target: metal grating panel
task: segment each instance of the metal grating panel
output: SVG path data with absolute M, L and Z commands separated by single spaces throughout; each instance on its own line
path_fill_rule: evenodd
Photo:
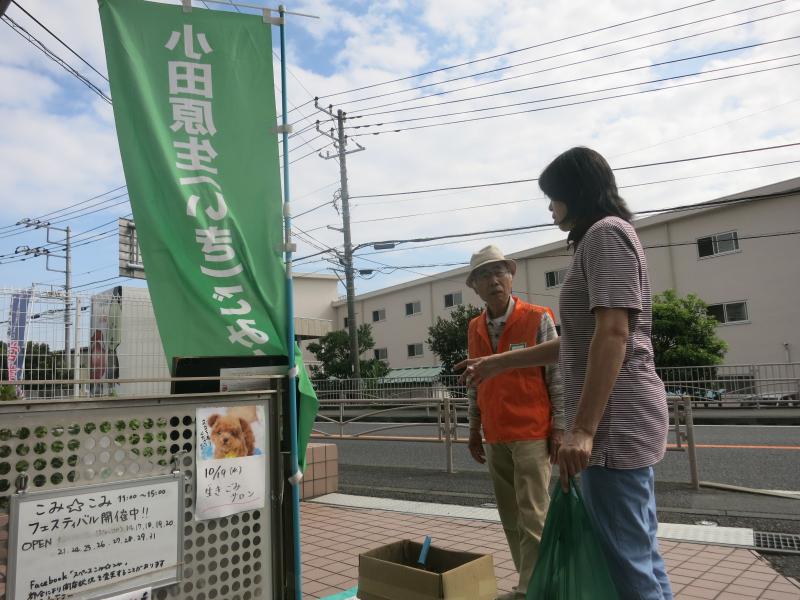
M 269 508 L 245 512 L 225 518 L 194 522 L 194 466 L 195 412 L 197 407 L 265 403 L 240 397 L 233 399 L 216 397 L 203 404 L 185 402 L 171 406 L 144 401 L 124 408 L 72 405 L 78 409 L 0 414 L 0 572 L 5 572 L 8 556 L 8 519 L 9 497 L 14 491 L 15 478 L 19 472 L 28 471 L 31 490 L 43 490 L 72 487 L 84 484 L 128 480 L 170 472 L 172 455 L 184 450 L 182 464 L 186 479 L 185 490 L 184 565 L 182 582 L 153 592 L 154 599 L 180 598 L 184 600 L 266 600 L 272 597 L 272 569 L 271 524 Z M 5 581 L 0 577 L 0 600 L 5 600 Z
M 756 549 L 765 551 L 800 554 L 800 535 L 796 534 L 790 534 L 763 532 L 754 532 L 755 544 Z

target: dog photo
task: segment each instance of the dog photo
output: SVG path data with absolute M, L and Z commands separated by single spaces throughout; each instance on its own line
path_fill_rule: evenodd
M 200 458 L 203 460 L 243 458 L 253 456 L 263 455 L 265 446 L 265 424 L 263 406 L 237 406 L 233 407 L 198 409 L 197 426 Z

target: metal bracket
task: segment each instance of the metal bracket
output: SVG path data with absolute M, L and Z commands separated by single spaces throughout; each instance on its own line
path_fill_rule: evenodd
M 315 126 L 316 130 L 322 135 L 327 137 L 335 142 L 338 142 L 338 137 L 333 134 L 333 128 L 331 128 L 329 132 L 323 131 L 320 127 L 320 122 L 321 121 L 317 120 Z
M 292 216 L 292 212 L 291 205 L 288 201 L 283 204 L 283 216 L 286 217 L 290 217 Z
M 284 251 L 287 252 L 291 252 L 293 253 L 297 251 L 297 244 L 292 242 L 291 242 L 284 245 Z
M 17 477 L 15 481 L 15 490 L 16 494 L 23 494 L 27 492 L 29 477 L 27 472 L 22 471 Z
M 282 134 L 284 133 L 289 134 L 293 133 L 294 129 L 292 124 L 287 124 L 285 125 L 280 125 L 273 128 L 273 132 L 277 134 Z
M 191 0 L 181 0 L 182 2 L 183 12 L 186 13 L 190 13 L 192 10 Z
M 182 464 L 184 455 L 188 454 L 184 450 L 180 450 L 174 454 L 173 453 L 171 464 L 171 473 L 174 475 L 178 475 L 182 473 L 183 464 Z
M 314 104 L 317 109 L 328 114 L 329 115 L 334 118 L 336 118 L 336 116 L 333 112 L 333 106 L 331 103 L 327 109 L 320 106 L 319 103 L 319 97 L 315 97 L 314 100 Z
M 278 16 L 274 18 L 271 14 L 273 10 L 266 8 L 263 11 L 263 23 L 280 26 L 285 24 L 285 18 Z

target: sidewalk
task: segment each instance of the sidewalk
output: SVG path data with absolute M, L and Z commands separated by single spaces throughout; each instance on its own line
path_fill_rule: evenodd
M 317 502 L 302 502 L 303 597 L 310 599 L 324 598 L 357 585 L 359 553 L 394 540 L 407 538 L 421 540 L 428 534 L 439 547 L 492 554 L 498 583 L 498 593 L 510 591 L 515 582 L 516 575 L 501 526 L 493 521 L 414 514 L 364 508 L 344 508 Z M 670 575 L 676 600 L 716 599 L 721 600 L 800 600 L 800 586 L 779 574 L 753 551 L 730 547 L 662 540 L 661 547 Z

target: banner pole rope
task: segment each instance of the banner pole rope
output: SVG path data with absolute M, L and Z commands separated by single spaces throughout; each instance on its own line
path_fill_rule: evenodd
M 280 64 L 281 78 L 282 126 L 284 216 L 285 256 L 287 311 L 287 340 L 289 409 L 291 446 L 290 461 L 292 473 L 290 479 L 292 494 L 292 500 L 295 600 L 302 600 L 300 513 L 300 474 L 298 453 L 297 372 L 294 348 L 294 305 L 292 275 L 292 232 L 291 225 L 288 132 L 288 106 L 287 91 L 285 29 L 285 8 L 281 4 L 278 9 L 280 19 L 279 23 L 281 59 Z

